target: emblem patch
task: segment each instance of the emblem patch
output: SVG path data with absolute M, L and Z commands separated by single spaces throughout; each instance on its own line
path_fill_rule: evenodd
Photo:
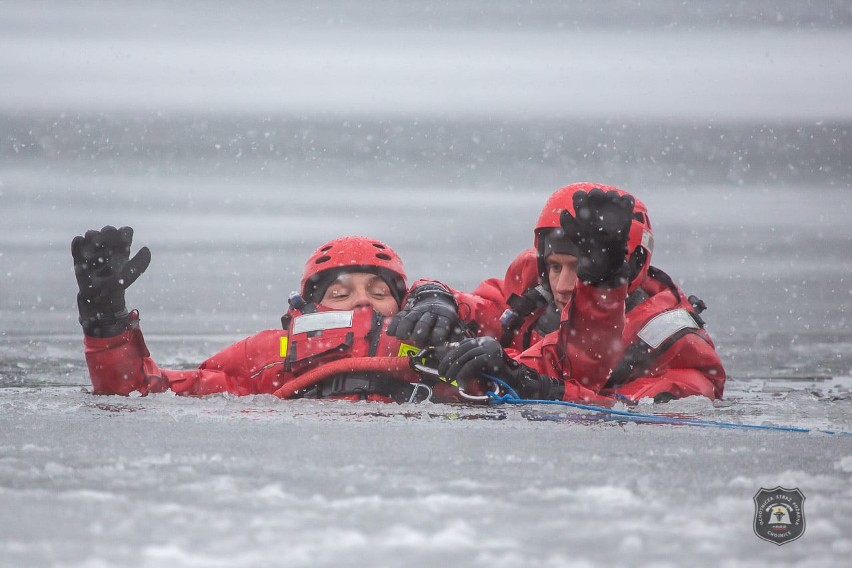
M 755 515 L 753 527 L 756 535 L 762 539 L 780 546 L 797 539 L 802 536 L 805 530 L 805 519 L 803 507 L 805 498 L 798 488 L 786 489 L 779 486 L 772 489 L 761 488 L 754 497 L 755 509 Z

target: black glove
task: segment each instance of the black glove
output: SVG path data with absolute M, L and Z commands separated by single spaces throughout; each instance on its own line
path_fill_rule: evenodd
M 614 191 L 605 192 L 601 189 L 595 188 L 588 192 L 578 192 L 573 195 L 574 217 L 566 209 L 561 213 L 560 224 L 566 235 L 579 249 L 577 275 L 579 279 L 588 284 L 606 287 L 615 287 L 626 282 L 628 276 L 627 255 L 627 246 L 635 200 L 629 195 L 620 195 Z
M 549 400 L 561 400 L 564 390 L 562 381 L 545 376 L 528 367 L 513 360 L 507 356 L 497 340 L 490 337 L 464 339 L 440 361 L 438 369 L 440 376 L 456 381 L 460 389 L 469 392 L 482 389 L 471 388 L 471 382 L 487 383 L 489 375 L 505 381 L 522 399 Z
M 459 322 L 458 306 L 452 294 L 439 285 L 428 283 L 416 287 L 408 297 L 402 310 L 393 316 L 387 327 L 387 334 L 402 340 L 410 340 L 418 346 L 436 345 L 460 339 L 462 334 Z
M 132 259 L 128 258 L 134 230 L 129 227 L 117 228 L 105 225 L 100 231 L 91 230 L 73 239 L 71 248 L 79 291 L 77 298 L 80 322 L 86 335 L 94 337 L 112 337 L 121 333 L 126 329 L 129 316 L 125 302 L 125 290 L 148 268 L 151 258 L 150 250 L 144 246 Z

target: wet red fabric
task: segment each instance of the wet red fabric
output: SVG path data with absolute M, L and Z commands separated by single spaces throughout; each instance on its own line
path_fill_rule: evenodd
M 545 374 L 565 380 L 565 400 L 600 403 L 614 400 L 619 396 L 635 400 L 668 392 L 677 398 L 698 395 L 713 399 L 722 397 L 726 375 L 712 339 L 705 329 L 694 329 L 677 337 L 652 354 L 651 360 L 631 374 L 625 383 L 615 388 L 605 387 L 610 374 L 622 359 L 627 348 L 639 340 L 638 332 L 656 316 L 677 309 L 693 310 L 682 291 L 676 288 L 676 293 L 662 282 L 647 275 L 639 286 L 649 297 L 625 315 L 624 307 L 627 285 L 611 290 L 599 289 L 579 283 L 571 303 L 563 312 L 559 330 L 544 337 L 524 352 L 519 352 L 523 335 L 536 321 L 542 310 L 529 315 L 507 348 L 507 352 L 517 360 Z M 519 255 L 510 265 L 503 279 L 494 278 L 484 281 L 471 293 L 455 292 L 462 318 L 476 321 L 480 334 L 500 338 L 503 332 L 500 317 L 508 307 L 507 302 L 511 294 L 520 294 L 538 283 L 538 271 L 535 250 L 529 249 Z
M 351 325 L 310 332 L 294 333 L 293 325 L 289 330 L 265 330 L 231 345 L 204 361 L 198 368 L 189 370 L 173 370 L 160 368 L 152 358 L 143 338 L 138 318 L 134 312 L 128 331 L 111 338 L 84 337 L 85 353 L 94 393 L 128 395 L 136 391 L 142 395 L 169 390 L 182 395 L 207 395 L 217 393 L 230 393 L 235 395 L 272 394 L 288 382 L 328 362 L 347 358 L 370 357 L 400 357 L 401 341 L 383 333 L 387 320 L 376 325 L 375 312 L 369 308 L 353 309 Z M 448 402 L 458 400 L 455 389 L 436 389 L 435 401 Z M 419 376 L 412 371 L 404 372 L 394 370 L 393 375 L 407 382 L 419 382 Z M 286 344 L 286 353 L 282 353 L 282 337 Z M 294 312 L 294 320 L 301 314 Z M 370 399 L 384 399 L 376 396 Z

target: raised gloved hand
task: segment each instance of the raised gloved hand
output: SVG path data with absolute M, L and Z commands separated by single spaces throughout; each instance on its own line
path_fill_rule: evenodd
M 439 374 L 447 379 L 456 381 L 460 389 L 466 392 L 477 392 L 485 389 L 473 385 L 477 383 L 484 384 L 489 381 L 488 375 L 500 379 L 508 384 L 522 399 L 557 400 L 562 398 L 564 386 L 561 381 L 540 374 L 534 370 L 509 358 L 496 339 L 490 337 L 466 338 L 456 347 L 445 354 L 438 367 Z
M 630 195 L 620 195 L 614 191 L 605 192 L 601 189 L 595 188 L 588 192 L 576 192 L 573 197 L 575 216 L 566 210 L 561 212 L 560 223 L 566 235 L 579 249 L 577 275 L 579 279 L 588 284 L 614 287 L 626 282 L 628 276 L 627 257 L 627 246 L 635 201 Z
M 77 298 L 80 322 L 86 335 L 94 337 L 110 337 L 120 334 L 126 329 L 129 316 L 125 302 L 125 290 L 148 268 L 151 258 L 150 250 L 144 246 L 131 260 L 129 256 L 134 229 L 127 227 L 117 228 L 105 225 L 100 231 L 94 230 L 87 231 L 84 236 L 78 236 L 73 239 L 71 249 L 79 291 Z
M 458 306 L 452 294 L 438 284 L 428 283 L 416 287 L 408 297 L 402 310 L 393 316 L 387 327 L 387 334 L 402 340 L 409 340 L 419 346 L 439 345 L 446 342 L 460 339 L 462 334 L 459 323 Z

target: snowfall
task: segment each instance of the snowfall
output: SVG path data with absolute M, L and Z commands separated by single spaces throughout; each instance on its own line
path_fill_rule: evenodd
M 109 567 L 565 566 L 848 566 L 852 555 L 852 122 L 852 10 L 846 2 L 615 2 L 494 2 L 402 3 L 387 1 L 254 2 L 0 2 L 0 499 L 0 567 Z M 321 242 L 346 234 L 366 234 L 386 241 L 404 257 L 409 279 L 436 278 L 464 291 L 504 272 L 511 259 L 531 242 L 536 215 L 553 189 L 587 179 L 630 189 L 649 206 L 656 239 L 653 262 L 708 305 L 705 317 L 730 376 L 723 401 L 692 399 L 616 409 L 715 424 L 650 424 L 571 407 L 353 403 L 249 397 L 92 396 L 77 318 L 70 241 L 77 234 L 108 224 L 135 228 L 135 247 L 150 246 L 153 264 L 127 292 L 129 306 L 139 309 L 151 355 L 165 368 L 192 368 L 220 348 L 262 329 L 276 328 L 307 257 Z M 758 538 L 753 529 L 756 492 L 777 487 L 801 490 L 806 527 L 801 538 L 780 546 Z

